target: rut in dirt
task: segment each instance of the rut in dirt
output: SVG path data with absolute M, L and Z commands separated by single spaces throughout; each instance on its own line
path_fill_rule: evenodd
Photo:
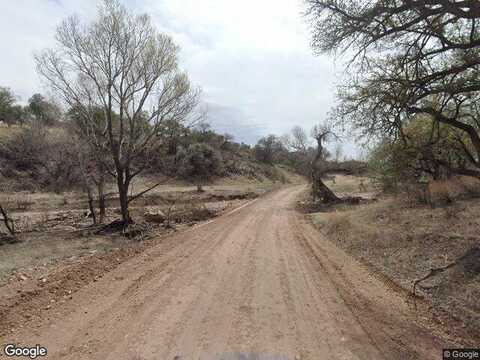
M 49 322 L 37 329 L 25 329 L 14 341 L 30 344 L 40 344 L 48 348 L 50 359 L 118 359 L 122 360 L 159 359 L 267 359 L 271 360 L 366 359 L 437 359 L 442 348 L 451 345 L 432 329 L 423 327 L 415 321 L 415 316 L 402 297 L 393 292 L 347 255 L 324 238 L 295 211 L 295 202 L 306 186 L 293 186 L 280 189 L 212 222 L 166 238 L 161 244 L 126 262 L 100 280 L 79 291 L 70 302 L 51 314 Z

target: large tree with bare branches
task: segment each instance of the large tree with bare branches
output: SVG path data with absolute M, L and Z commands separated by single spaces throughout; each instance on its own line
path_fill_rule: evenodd
M 307 0 L 307 18 L 311 21 L 313 48 L 319 52 L 339 51 L 344 55 L 351 55 L 349 66 L 349 76 L 339 92 L 340 104 L 333 113 L 336 118 L 361 130 L 366 135 L 386 135 L 403 140 L 408 145 L 409 137 L 403 131 L 404 127 L 419 118 L 418 114 L 427 115 L 433 120 L 429 139 L 433 145 L 440 140 L 439 124 L 450 127 L 458 144 L 457 150 L 465 161 L 447 162 L 430 152 L 431 161 L 439 162 L 452 172 L 480 177 L 480 114 L 479 110 L 480 80 L 480 2 L 475 0 L 378 0 L 365 2 L 360 0 Z
M 192 89 L 187 76 L 179 70 L 177 62 L 178 48 L 169 36 L 157 32 L 147 15 L 135 15 L 130 13 L 116 0 L 104 0 L 99 7 L 98 15 L 94 21 L 85 23 L 75 16 L 68 18 L 58 26 L 55 37 L 56 47 L 45 50 L 35 56 L 38 71 L 46 84 L 60 96 L 66 105 L 81 114 L 90 143 L 98 152 L 109 153 L 108 161 L 103 164 L 107 172 L 115 178 L 117 182 L 122 218 L 125 224 L 131 222 L 128 206 L 130 199 L 128 193 L 132 179 L 144 170 L 146 163 L 140 159 L 148 158 L 147 154 L 158 145 L 158 128 L 167 121 L 185 121 L 197 103 L 198 91 Z M 98 121 L 98 108 L 104 112 L 103 121 Z

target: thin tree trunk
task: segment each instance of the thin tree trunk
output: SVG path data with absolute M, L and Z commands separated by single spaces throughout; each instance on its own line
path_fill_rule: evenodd
M 106 202 L 104 190 L 104 181 L 102 178 L 97 185 L 98 196 L 99 216 L 99 223 L 103 223 L 105 218 L 106 212 Z
M 124 182 L 123 176 L 120 172 L 117 176 L 117 181 L 119 196 L 122 220 L 124 224 L 125 225 L 127 225 L 132 222 L 129 214 L 128 203 L 128 182 Z
M 94 200 L 91 191 L 89 187 L 87 187 L 87 192 L 89 208 L 90 212 L 92 217 L 93 225 L 97 225 L 96 216 L 94 204 Z
M 0 205 L 0 211 L 3 217 L 4 222 L 7 229 L 11 235 L 11 236 L 15 237 L 15 225 L 13 219 L 9 218 L 7 213 L 3 207 L 3 206 Z

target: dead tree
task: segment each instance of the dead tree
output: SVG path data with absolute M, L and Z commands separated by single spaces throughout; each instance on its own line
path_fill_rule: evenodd
M 326 156 L 323 144 L 326 141 L 331 137 L 335 135 L 328 126 L 323 125 L 321 126 L 315 126 L 312 130 L 312 135 L 317 142 L 317 152 L 315 157 L 312 162 L 311 167 L 312 189 L 312 195 L 314 201 L 320 200 L 324 204 L 340 202 L 342 200 L 335 195 L 331 189 L 326 186 L 322 179 L 325 173 L 325 162 Z

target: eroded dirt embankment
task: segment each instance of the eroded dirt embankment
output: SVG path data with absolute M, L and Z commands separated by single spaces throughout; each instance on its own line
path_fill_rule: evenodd
M 480 295 L 480 239 L 478 235 L 480 206 L 476 198 L 456 199 L 449 203 L 432 203 L 432 206 L 418 203 L 415 198 L 408 198 L 401 195 L 396 197 L 390 196 L 380 196 L 377 201 L 357 206 L 344 206 L 330 207 L 321 212 L 314 212 L 308 216 L 315 225 L 327 238 L 368 267 L 378 278 L 404 295 L 417 310 L 419 316 L 429 316 L 435 321 L 447 325 L 452 333 L 461 333 L 463 338 L 470 338 L 476 344 L 480 338 L 480 311 L 478 299 Z M 338 192 L 357 195 L 363 178 L 351 176 L 336 175 L 336 181 L 327 182 Z M 433 199 L 439 199 L 438 193 Z M 415 284 L 415 297 L 413 292 Z

